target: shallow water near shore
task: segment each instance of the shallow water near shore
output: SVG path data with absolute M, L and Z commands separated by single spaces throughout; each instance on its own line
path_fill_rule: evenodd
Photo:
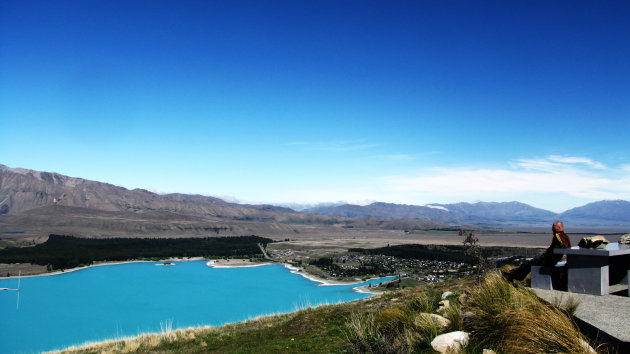
M 254 267 L 232 268 L 210 268 L 204 261 L 176 262 L 176 266 L 158 266 L 152 262 L 132 263 L 94 267 L 64 274 L 21 279 L 19 309 L 16 309 L 17 293 L 13 291 L 0 291 L 0 353 L 38 352 L 59 349 L 88 342 L 127 337 L 149 332 L 160 332 L 162 327 L 172 326 L 172 329 L 206 325 L 216 326 L 245 320 L 262 315 L 291 312 L 304 307 L 351 301 L 366 298 L 371 294 L 356 292 L 353 288 L 370 283 L 376 284 L 392 277 L 372 280 L 361 284 L 326 286 L 293 273 L 285 267 L 277 264 Z M 18 279 L 2 279 L 0 287 L 16 288 Z

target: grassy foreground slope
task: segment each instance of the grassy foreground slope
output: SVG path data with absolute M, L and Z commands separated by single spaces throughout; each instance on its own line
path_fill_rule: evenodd
M 369 307 L 380 306 L 377 298 L 364 301 L 338 305 L 331 305 L 309 308 L 288 314 L 260 317 L 249 321 L 217 327 L 204 327 L 170 331 L 166 330 L 159 334 L 149 334 L 130 339 L 99 343 L 79 348 L 71 348 L 62 353 L 89 353 L 130 352 L 147 353 L 151 352 L 172 353 L 276 353 L 295 352 L 336 353 L 347 352 L 348 344 L 344 334 L 345 323 L 353 311 L 366 311 Z
M 463 349 L 463 353 L 482 353 L 484 349 L 491 349 L 499 353 L 588 353 L 593 351 L 572 320 L 570 308 L 560 308 L 543 303 L 529 289 L 515 288 L 506 282 L 496 273 L 491 273 L 480 285 L 472 278 L 455 280 L 429 286 L 388 292 L 361 301 L 303 309 L 289 314 L 261 317 L 245 322 L 212 328 L 208 327 L 173 330 L 166 328 L 159 334 L 149 334 L 134 338 L 100 343 L 64 351 L 68 353 L 152 352 L 169 353 L 273 353 L 298 352 L 331 353 L 353 352 L 358 353 L 434 353 L 430 343 L 439 334 L 460 330 L 470 332 L 470 342 Z M 450 308 L 438 309 L 442 293 L 447 290 L 453 293 L 448 296 Z M 438 325 L 428 313 L 440 312 L 451 323 Z

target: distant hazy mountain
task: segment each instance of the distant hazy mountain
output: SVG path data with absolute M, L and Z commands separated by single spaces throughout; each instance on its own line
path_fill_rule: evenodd
M 601 223 L 615 225 L 626 225 L 630 224 L 630 202 L 623 200 L 613 200 L 611 201 L 600 201 L 587 204 L 583 206 L 574 208 L 564 212 L 559 216 L 561 219 L 581 224 Z
M 506 222 L 513 221 L 524 222 L 531 221 L 552 220 L 557 214 L 518 202 L 496 203 L 479 202 L 481 203 L 433 204 L 423 206 L 380 203 L 375 203 L 365 206 L 352 205 L 348 204 L 339 206 L 313 208 L 305 211 L 328 215 L 352 217 L 370 217 L 390 219 L 400 219 L 431 220 L 437 222 L 451 224 L 487 224 L 495 222 Z
M 304 210 L 304 212 L 333 216 L 339 216 L 355 218 L 377 218 L 395 220 L 399 219 L 432 221 L 440 223 L 456 223 L 456 221 L 450 213 L 439 208 L 434 208 L 423 206 L 394 204 L 377 202 L 364 206 L 348 204 L 333 206 L 323 206 Z
M 630 225 L 630 202 L 621 201 L 602 201 L 588 204 L 559 214 L 518 202 L 491 202 L 440 204 L 430 204 L 422 206 L 379 203 L 375 203 L 365 206 L 347 204 L 339 206 L 313 208 L 304 211 L 333 216 L 358 217 L 369 217 L 389 219 L 429 220 L 440 223 L 454 225 L 503 226 L 510 225 L 547 225 L 558 219 L 565 220 L 581 226 L 619 226 Z
M 468 203 L 444 204 L 430 204 L 434 207 L 438 206 L 461 218 L 480 218 L 488 220 L 501 221 L 540 221 L 551 220 L 557 216 L 557 214 L 543 209 L 536 208 L 524 203 L 514 201 L 512 202 L 480 202 L 472 204 Z
M 275 204 L 282 207 L 284 207 L 289 208 L 295 211 L 301 211 L 318 208 L 321 207 L 326 207 L 337 206 L 345 204 L 344 202 L 330 202 L 326 203 L 283 203 Z

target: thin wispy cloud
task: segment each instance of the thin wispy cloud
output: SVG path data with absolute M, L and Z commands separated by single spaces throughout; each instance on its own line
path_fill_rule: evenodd
M 496 168 L 489 168 L 476 166 L 458 167 L 433 167 L 421 169 L 412 174 L 398 174 L 384 175 L 362 174 L 356 175 L 350 180 L 340 175 L 329 179 L 319 180 L 310 185 L 297 185 L 274 192 L 272 198 L 262 195 L 256 200 L 264 200 L 269 203 L 318 203 L 342 200 L 352 204 L 367 204 L 369 200 L 402 204 L 423 205 L 433 203 L 448 203 L 486 201 L 503 202 L 516 200 L 537 207 L 559 212 L 594 201 L 622 199 L 630 200 L 630 165 L 612 166 L 603 169 L 604 164 L 591 159 L 565 156 L 560 158 L 549 156 L 544 158 L 511 160 Z
M 591 160 L 593 159 L 582 157 L 569 157 L 563 156 L 551 155 L 548 159 L 556 162 L 568 164 L 581 164 L 597 169 L 605 169 L 608 167 L 602 163 Z
M 609 169 L 602 163 L 587 158 L 550 156 L 542 159 L 519 159 L 509 164 L 509 168 L 500 168 L 492 169 L 471 167 L 465 168 L 433 168 L 425 170 L 415 176 L 384 176 L 383 181 L 392 193 L 406 193 L 415 195 L 419 198 L 456 198 L 465 199 L 476 198 L 488 200 L 504 200 L 510 196 L 521 196 L 530 194 L 543 195 L 557 195 L 562 194 L 575 198 L 595 200 L 610 199 L 630 199 L 630 177 L 627 173 L 622 173 L 627 166 L 616 169 Z
M 588 168 L 600 170 L 604 170 L 608 168 L 605 164 L 595 161 L 589 158 L 581 157 L 574 157 L 552 155 L 546 158 L 530 159 L 519 159 L 510 165 L 520 167 L 529 170 L 533 170 L 550 172 L 563 169 L 572 168 Z

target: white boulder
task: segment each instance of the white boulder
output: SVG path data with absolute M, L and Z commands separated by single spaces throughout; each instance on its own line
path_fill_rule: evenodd
M 461 331 L 456 331 L 437 336 L 431 343 L 432 348 L 436 351 L 440 353 L 459 353 L 464 346 L 468 344 L 469 338 L 469 334 L 465 332 Z

